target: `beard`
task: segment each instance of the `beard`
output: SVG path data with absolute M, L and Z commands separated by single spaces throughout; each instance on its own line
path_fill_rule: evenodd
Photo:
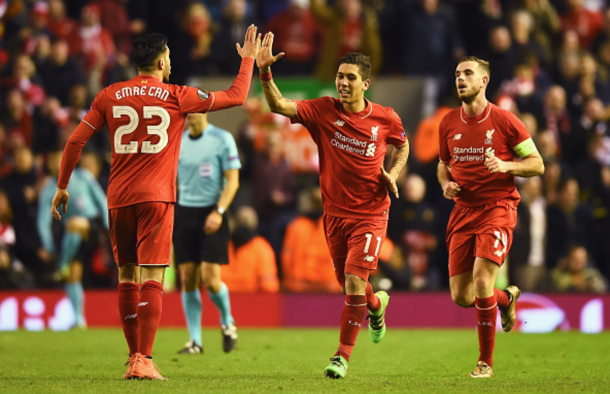
M 163 82 L 165 83 L 169 83 L 169 73 L 168 75 L 164 75 L 163 78 Z
M 460 94 L 458 90 L 458 95 L 461 101 L 462 101 L 467 104 L 471 104 L 475 100 L 479 93 L 480 93 L 481 89 L 480 87 L 475 87 L 471 89 L 473 90 L 467 90 L 464 94 Z

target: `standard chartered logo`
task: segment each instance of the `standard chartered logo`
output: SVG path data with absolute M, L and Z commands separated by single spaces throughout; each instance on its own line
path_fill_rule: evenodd
M 351 152 L 363 156 L 366 154 L 368 157 L 368 152 L 367 143 L 366 141 L 361 141 L 355 138 L 351 138 L 344 135 L 342 133 L 336 132 L 333 139 L 330 142 L 333 147 L 349 152 Z
M 453 158 L 455 162 L 474 161 L 485 161 L 484 151 L 484 147 L 477 148 L 472 146 L 467 148 L 453 147 Z
M 369 157 L 373 157 L 375 153 L 376 149 L 376 145 L 374 143 L 370 143 L 367 148 L 366 156 Z

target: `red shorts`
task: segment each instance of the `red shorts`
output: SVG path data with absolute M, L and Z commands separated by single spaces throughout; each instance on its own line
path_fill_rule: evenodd
M 172 234 L 174 218 L 174 204 L 165 202 L 146 202 L 109 210 L 109 228 L 115 261 L 121 267 L 127 264 L 133 264 L 141 266 L 169 266 L 171 257 Z
M 475 257 L 485 258 L 495 262 L 501 267 L 510 249 L 513 238 L 513 233 L 517 220 L 517 213 L 516 202 L 509 200 L 498 200 L 481 207 L 469 208 L 456 204 L 453 210 L 448 224 L 446 241 L 449 254 L 449 277 L 473 270 Z
M 383 220 L 351 219 L 337 217 L 324 214 L 324 222 L 326 238 L 332 259 L 336 278 L 341 286 L 345 287 L 345 274 L 348 273 L 356 275 L 366 281 L 371 271 L 377 268 L 378 255 L 382 244 L 387 232 L 387 221 Z

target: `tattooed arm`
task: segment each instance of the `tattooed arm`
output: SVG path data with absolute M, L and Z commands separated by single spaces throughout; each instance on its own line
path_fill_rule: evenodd
M 271 73 L 270 66 L 285 55 L 283 52 L 275 56 L 272 55 L 273 33 L 269 32 L 264 37 L 261 49 L 258 53 L 257 58 L 257 64 L 260 70 L 262 88 L 267 102 L 271 111 L 291 118 L 295 116 L 297 112 L 297 106 L 295 101 L 284 98 L 271 77 Z
M 399 147 L 395 147 L 391 168 L 388 174 L 382 166 L 381 169 L 382 173 L 389 187 L 391 192 L 398 198 L 399 197 L 398 188 L 397 190 L 396 180 L 406 165 L 409 154 L 409 143 L 407 140 L 405 144 Z

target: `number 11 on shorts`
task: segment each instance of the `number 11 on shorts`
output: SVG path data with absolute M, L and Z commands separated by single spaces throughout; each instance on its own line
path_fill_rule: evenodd
M 364 253 L 368 253 L 369 251 L 370 245 L 372 240 L 373 234 L 369 233 L 368 233 L 364 235 L 367 239 L 367 241 L 364 249 Z M 377 243 L 375 253 L 374 255 L 377 256 L 381 245 L 381 237 L 376 237 Z

